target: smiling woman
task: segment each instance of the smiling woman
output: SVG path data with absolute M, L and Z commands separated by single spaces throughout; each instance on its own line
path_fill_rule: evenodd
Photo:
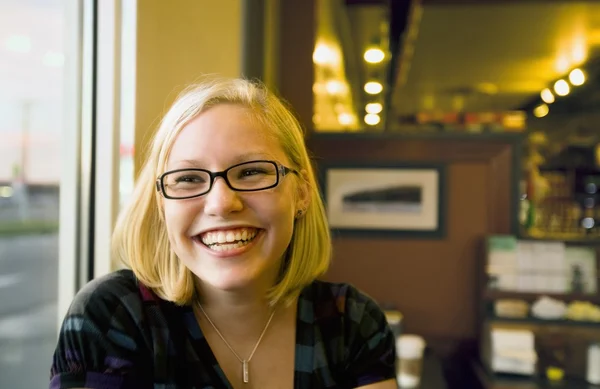
M 329 267 L 331 252 L 329 230 L 319 190 L 298 122 L 280 100 L 261 85 L 241 79 L 207 79 L 183 92 L 166 114 L 154 138 L 151 151 L 137 181 L 131 204 L 121 212 L 113 237 L 113 255 L 130 267 L 92 281 L 78 293 L 63 323 L 52 369 L 51 388 L 150 388 L 158 385 L 174 389 L 215 387 L 252 388 L 290 387 L 299 388 L 341 387 L 395 388 L 395 339 L 379 306 L 369 297 L 347 284 L 335 284 L 317 280 Z

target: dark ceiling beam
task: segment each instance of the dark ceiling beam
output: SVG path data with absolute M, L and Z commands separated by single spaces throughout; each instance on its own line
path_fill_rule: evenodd
M 568 4 L 572 3 L 572 0 L 421 0 L 422 6 L 439 5 L 471 5 L 476 6 L 497 5 L 501 4 L 506 5 L 526 4 L 537 3 L 543 4 L 554 3 L 561 3 Z M 579 2 L 586 3 L 592 3 L 598 0 L 583 0 Z
M 345 4 L 348 6 L 358 6 L 377 5 L 385 5 L 387 4 L 387 0 L 345 0 Z
M 405 35 L 410 25 L 411 8 L 422 1 L 420 0 L 390 0 L 388 4 L 389 8 L 389 17 L 390 21 L 389 32 L 389 50 L 391 57 L 387 71 L 386 84 L 384 102 L 384 106 L 388 113 L 385 117 L 387 118 L 391 116 L 391 103 L 393 92 L 401 63 L 402 54 Z M 387 128 L 387 119 L 384 128 Z

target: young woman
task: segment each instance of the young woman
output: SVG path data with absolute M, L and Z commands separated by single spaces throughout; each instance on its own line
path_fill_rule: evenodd
M 323 205 L 299 124 L 287 108 L 261 85 L 240 79 L 211 79 L 190 88 L 181 95 L 166 114 L 153 141 L 149 157 L 138 179 L 131 204 L 121 214 L 114 232 L 114 255 L 129 267 L 88 283 L 76 296 L 63 323 L 53 361 L 50 387 L 55 389 L 78 388 L 100 389 L 285 388 L 396 388 L 394 338 L 377 303 L 350 285 L 329 283 L 316 280 L 329 268 L 331 243 Z

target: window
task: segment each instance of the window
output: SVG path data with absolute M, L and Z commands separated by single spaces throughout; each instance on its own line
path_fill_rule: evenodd
M 75 174 L 65 178 L 66 156 L 74 155 L 73 150 L 64 150 L 66 129 L 77 122 L 77 101 L 70 101 L 69 86 L 77 85 L 77 72 L 67 72 L 66 67 L 79 53 L 70 51 L 69 34 L 79 34 L 79 17 L 64 0 L 3 0 L 0 4 L 0 388 L 48 388 L 49 371 L 58 327 L 59 221 L 63 213 L 72 214 L 75 221 L 78 206 L 75 202 L 66 209 L 59 209 L 61 182 L 76 180 Z

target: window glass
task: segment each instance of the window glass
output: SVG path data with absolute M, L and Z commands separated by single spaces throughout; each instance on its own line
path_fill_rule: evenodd
M 59 184 L 61 169 L 61 153 L 64 119 L 64 78 L 66 13 L 63 0 L 1 0 L 0 5 L 0 388 L 48 388 L 49 371 L 57 333 L 57 303 Z

